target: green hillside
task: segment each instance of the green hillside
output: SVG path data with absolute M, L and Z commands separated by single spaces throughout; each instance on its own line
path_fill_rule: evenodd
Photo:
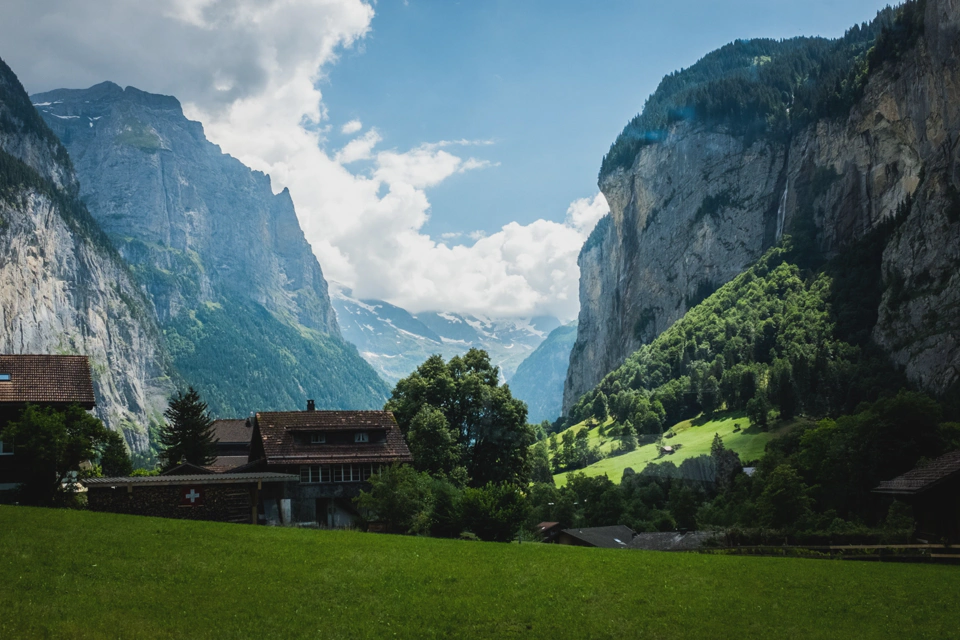
M 598 447 L 600 451 L 609 456 L 582 469 L 556 474 L 554 478 L 557 486 L 563 486 L 569 473 L 583 473 L 589 477 L 605 475 L 615 483 L 619 483 L 626 468 L 639 472 L 650 463 L 672 462 L 678 465 L 685 459 L 710 454 L 714 435 L 719 435 L 725 447 L 737 453 L 742 461 L 747 462 L 759 459 L 763 455 L 767 442 L 787 433 L 800 424 L 811 424 L 803 419 L 792 420 L 766 432 L 751 426 L 748 419 L 743 412 L 734 412 L 717 416 L 712 419 L 700 418 L 679 422 L 665 433 L 674 435 L 663 439 L 663 444 L 674 449 L 674 453 L 660 454 L 659 439 L 639 445 L 636 450 L 618 455 L 614 455 L 619 445 L 618 438 L 600 435 L 601 425 L 589 427 L 584 422 L 569 428 L 574 434 L 586 428 L 588 433 L 588 447 Z M 611 427 L 614 421 L 608 419 L 602 426 Z M 557 437 L 559 442 L 563 435 L 562 431 Z
M 318 409 L 379 409 L 390 393 L 386 385 L 359 355 L 355 347 L 341 340 L 303 327 L 299 330 L 280 321 L 264 308 L 254 304 L 242 306 L 224 299 L 220 304 L 201 305 L 197 310 L 182 313 L 163 329 L 176 366 L 185 379 L 198 390 L 212 412 L 219 417 L 247 416 L 251 411 L 297 410 L 305 408 L 307 398 L 314 399 Z
M 537 544 L 501 544 L 343 532 L 326 532 L 158 519 L 72 511 L 0 507 L 0 638 L 353 638 L 389 636 L 417 638 L 526 637 L 801 638 L 946 638 L 960 629 L 960 611 L 953 605 L 960 579 L 955 567 L 720 556 L 577 548 Z

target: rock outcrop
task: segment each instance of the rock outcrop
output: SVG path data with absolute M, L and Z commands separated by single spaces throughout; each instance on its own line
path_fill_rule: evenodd
M 751 140 L 686 120 L 672 125 L 662 141 L 642 147 L 629 169 L 617 169 L 601 177 L 600 185 L 612 212 L 581 251 L 580 315 L 577 341 L 573 349 L 564 390 L 564 411 L 637 348 L 653 339 L 707 294 L 736 275 L 784 235 L 805 225 L 811 228 L 814 250 L 832 257 L 899 212 L 904 216 L 884 251 L 883 274 L 885 289 L 873 338 L 916 384 L 940 394 L 960 379 L 960 109 L 960 4 L 954 0 L 927 0 L 925 7 L 925 32 L 912 49 L 872 74 L 861 97 L 846 118 L 818 120 L 783 140 L 762 138 Z
M 57 90 L 30 97 L 43 118 L 65 145 L 80 177 L 80 196 L 147 292 L 176 366 L 186 382 L 196 387 L 215 414 L 231 418 L 256 410 L 298 409 L 311 397 L 321 409 L 379 408 L 385 400 L 388 389 L 352 346 L 342 338 L 321 268 L 304 236 L 288 191 L 273 194 L 268 176 L 247 167 L 204 138 L 202 124 L 186 119 L 177 99 L 106 82 L 84 90 Z
M 147 444 L 146 424 L 159 419 L 172 386 L 169 376 L 170 367 L 150 303 L 140 290 L 125 265 L 79 199 L 79 186 L 66 151 L 35 111 L 13 72 L 0 60 L 0 351 L 7 353 L 56 353 L 88 355 L 91 363 L 97 404 L 96 413 L 111 429 L 122 430 L 132 448 L 142 452 Z

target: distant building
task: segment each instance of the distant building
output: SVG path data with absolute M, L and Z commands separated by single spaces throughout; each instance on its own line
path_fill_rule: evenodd
M 216 442 L 217 459 L 205 468 L 215 472 L 224 472 L 248 463 L 253 432 L 253 417 L 245 419 L 223 419 L 215 420 L 212 427 L 213 436 Z
M 892 480 L 882 482 L 873 491 L 877 493 L 896 496 L 911 505 L 917 525 L 916 536 L 933 543 L 945 540 L 952 543 L 960 542 L 960 450 L 939 457 Z
M 541 536 L 542 542 L 549 543 L 556 542 L 562 530 L 562 525 L 558 522 L 542 522 L 537 525 L 537 530 Z
M 412 458 L 406 442 L 392 413 L 388 411 L 315 411 L 311 400 L 306 411 L 294 412 L 262 412 L 255 415 L 249 464 L 235 471 L 261 470 L 298 476 L 300 482 L 289 488 L 285 499 L 289 499 L 293 522 L 302 523 L 311 522 L 328 527 L 352 527 L 359 515 L 351 500 L 360 494 L 367 480 L 384 466 L 394 463 L 411 463 Z M 275 505 L 265 504 L 263 508 L 268 522 L 276 519 L 285 505 L 281 502 Z
M 563 529 L 557 538 L 558 544 L 567 545 L 606 548 L 629 548 L 631 542 L 636 534 L 632 529 L 623 525 L 573 529 Z
M 24 479 L 28 470 L 23 467 L 16 454 L 16 442 L 2 441 L 2 430 L 10 422 L 16 420 L 27 404 L 63 409 L 72 404 L 76 404 L 87 410 L 94 409 L 95 401 L 90 368 L 87 356 L 67 355 L 0 355 L 0 491 L 16 488 Z

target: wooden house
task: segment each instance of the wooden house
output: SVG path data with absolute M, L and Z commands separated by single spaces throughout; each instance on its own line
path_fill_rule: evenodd
M 10 422 L 16 420 L 27 404 L 63 409 L 74 403 L 89 411 L 96 406 L 89 362 L 86 356 L 68 355 L 0 355 L 0 491 L 16 488 L 25 478 L 28 472 L 16 455 L 16 443 L 9 440 L 3 441 L 3 429 Z
M 882 494 L 892 495 L 910 504 L 917 524 L 916 536 L 931 543 L 947 542 L 952 543 L 960 542 L 960 450 L 944 455 L 891 480 L 882 482 L 872 491 Z
M 567 545 L 606 548 L 628 548 L 636 533 L 631 529 L 623 525 L 610 526 L 573 529 L 565 529 L 561 531 L 557 539 L 558 544 Z
M 293 521 L 303 523 L 311 522 L 328 527 L 352 527 L 359 516 L 353 503 L 370 477 L 388 464 L 412 462 L 412 456 L 392 412 L 386 411 L 316 411 L 310 401 L 305 412 L 260 412 L 255 415 L 249 465 L 234 471 L 261 470 L 298 476 L 299 481 L 285 498 L 290 500 Z M 264 504 L 267 520 L 273 520 L 277 509 L 284 508 L 280 505 Z
M 205 468 L 215 472 L 225 472 L 248 463 L 253 432 L 253 417 L 245 419 L 219 419 L 214 421 L 212 430 L 216 444 L 217 459 Z

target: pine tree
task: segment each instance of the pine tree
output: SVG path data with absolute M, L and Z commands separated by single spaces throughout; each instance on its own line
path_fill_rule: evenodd
M 216 451 L 212 428 L 213 421 L 207 413 L 207 405 L 201 401 L 198 393 L 191 387 L 186 394 L 180 392 L 170 399 L 169 406 L 164 415 L 167 421 L 160 430 L 160 456 L 164 470 L 171 469 L 183 461 L 200 466 L 210 465 L 216 459 Z
M 107 477 L 118 477 L 129 476 L 133 471 L 133 466 L 125 444 L 124 438 L 117 432 L 109 431 L 105 436 L 105 444 L 102 450 L 100 462 L 103 475 Z

